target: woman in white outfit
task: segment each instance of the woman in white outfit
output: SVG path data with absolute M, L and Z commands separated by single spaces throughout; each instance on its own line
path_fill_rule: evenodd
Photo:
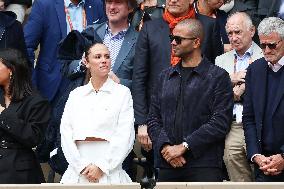
M 130 178 L 122 168 L 122 163 L 132 149 L 135 135 L 134 130 L 134 115 L 132 97 L 128 88 L 115 82 L 108 77 L 111 65 L 110 54 L 106 46 L 98 43 L 93 45 L 85 52 L 86 60 L 86 67 L 90 70 L 91 78 L 88 84 L 77 88 L 71 92 L 65 107 L 61 122 L 60 130 L 61 134 L 61 143 L 64 154 L 69 164 L 68 168 L 62 178 L 61 183 L 96 183 L 115 184 L 132 182 Z

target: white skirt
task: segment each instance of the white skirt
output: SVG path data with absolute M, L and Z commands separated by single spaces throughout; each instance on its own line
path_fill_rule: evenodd
M 106 150 L 109 146 L 109 142 L 105 141 L 83 141 L 85 142 L 81 142 L 77 143 L 77 147 L 81 156 L 87 159 L 95 165 L 97 164 L 95 163 L 101 159 L 99 158 L 103 158 Z M 132 182 L 130 178 L 126 172 L 122 169 L 122 164 L 115 169 L 110 171 L 108 175 L 104 174 L 99 180 L 98 183 L 105 184 L 113 184 L 130 183 Z M 80 174 L 78 175 L 72 166 L 69 165 L 67 169 L 63 175 L 61 180 L 60 182 L 64 184 L 85 183 L 93 183 L 88 181 L 88 180 L 85 176 Z

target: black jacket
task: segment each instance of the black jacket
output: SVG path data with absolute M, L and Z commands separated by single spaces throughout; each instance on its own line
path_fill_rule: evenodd
M 224 147 L 225 138 L 230 129 L 233 112 L 233 96 L 231 82 L 228 73 L 224 70 L 212 64 L 205 58 L 204 58 L 198 66 L 194 68 L 188 80 L 185 85 L 183 103 L 182 126 L 181 124 L 183 141 L 188 143 L 190 151 L 184 155 L 187 162 L 184 167 L 222 167 Z M 165 161 L 161 155 L 162 145 L 169 144 L 173 145 L 181 139 L 177 139 L 174 130 L 177 107 L 181 83 L 180 68 L 179 64 L 174 67 L 168 69 L 162 72 L 152 95 L 150 110 L 147 121 L 149 135 L 153 143 L 153 147 L 155 154 L 155 167 L 170 168 L 172 167 Z
M 3 48 L 14 48 L 20 50 L 27 58 L 27 52 L 24 37 L 23 31 L 21 23 L 16 20 L 16 14 L 12 13 L 14 12 L 6 11 L 0 11 L 0 49 Z
M 33 95 L 29 96 L 18 102 L 12 102 L 0 115 L 0 181 L 1 184 L 35 184 L 44 182 L 43 173 L 32 148 L 36 147 L 44 138 L 44 133 L 48 123 L 50 115 L 50 110 L 48 101 L 35 93 Z M 0 93 L 0 101 L 2 106 L 4 106 L 4 99 L 1 91 Z

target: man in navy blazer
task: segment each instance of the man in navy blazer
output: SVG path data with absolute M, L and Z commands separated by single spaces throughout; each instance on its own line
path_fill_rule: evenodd
M 79 28 L 83 28 L 87 25 L 89 25 L 106 20 L 105 17 L 103 2 L 99 0 L 36 0 L 33 5 L 30 16 L 24 29 L 25 40 L 30 61 L 35 62 L 35 55 L 34 51 L 40 46 L 39 54 L 33 70 L 33 83 L 43 95 L 51 101 L 54 97 L 59 87 L 61 79 L 61 75 L 60 71 L 61 65 L 57 58 L 58 43 L 67 36 L 68 31 L 78 28 L 76 23 L 74 20 L 76 16 L 83 19 L 77 22 L 80 24 Z M 75 14 L 68 8 L 72 6 L 77 9 Z M 69 10 L 66 17 L 66 9 Z M 80 8 L 81 5 L 84 9 Z
M 247 148 L 248 159 L 255 163 L 256 181 L 267 182 L 271 181 L 276 182 L 284 182 L 284 95 L 284 57 L 284 22 L 282 19 L 274 17 L 270 17 L 263 20 L 259 25 L 258 30 L 260 42 L 260 46 L 264 54 L 264 58 L 257 60 L 249 66 L 246 76 L 246 89 L 244 101 L 243 121 L 244 125 L 244 130 Z

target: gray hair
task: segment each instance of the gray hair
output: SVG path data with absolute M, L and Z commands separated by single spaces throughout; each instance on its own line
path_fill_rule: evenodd
M 264 19 L 260 22 L 260 23 L 258 27 L 258 34 L 261 35 L 266 35 L 266 36 L 274 32 L 279 34 L 282 39 L 284 39 L 284 22 L 281 18 L 275 17 L 269 17 Z
M 227 26 L 227 24 L 229 20 L 233 17 L 239 15 L 237 16 L 241 16 L 245 19 L 243 21 L 247 29 L 248 30 L 249 30 L 253 27 L 254 27 L 251 17 L 246 13 L 244 12 L 235 12 L 231 14 L 230 14 L 227 19 L 226 28 Z

